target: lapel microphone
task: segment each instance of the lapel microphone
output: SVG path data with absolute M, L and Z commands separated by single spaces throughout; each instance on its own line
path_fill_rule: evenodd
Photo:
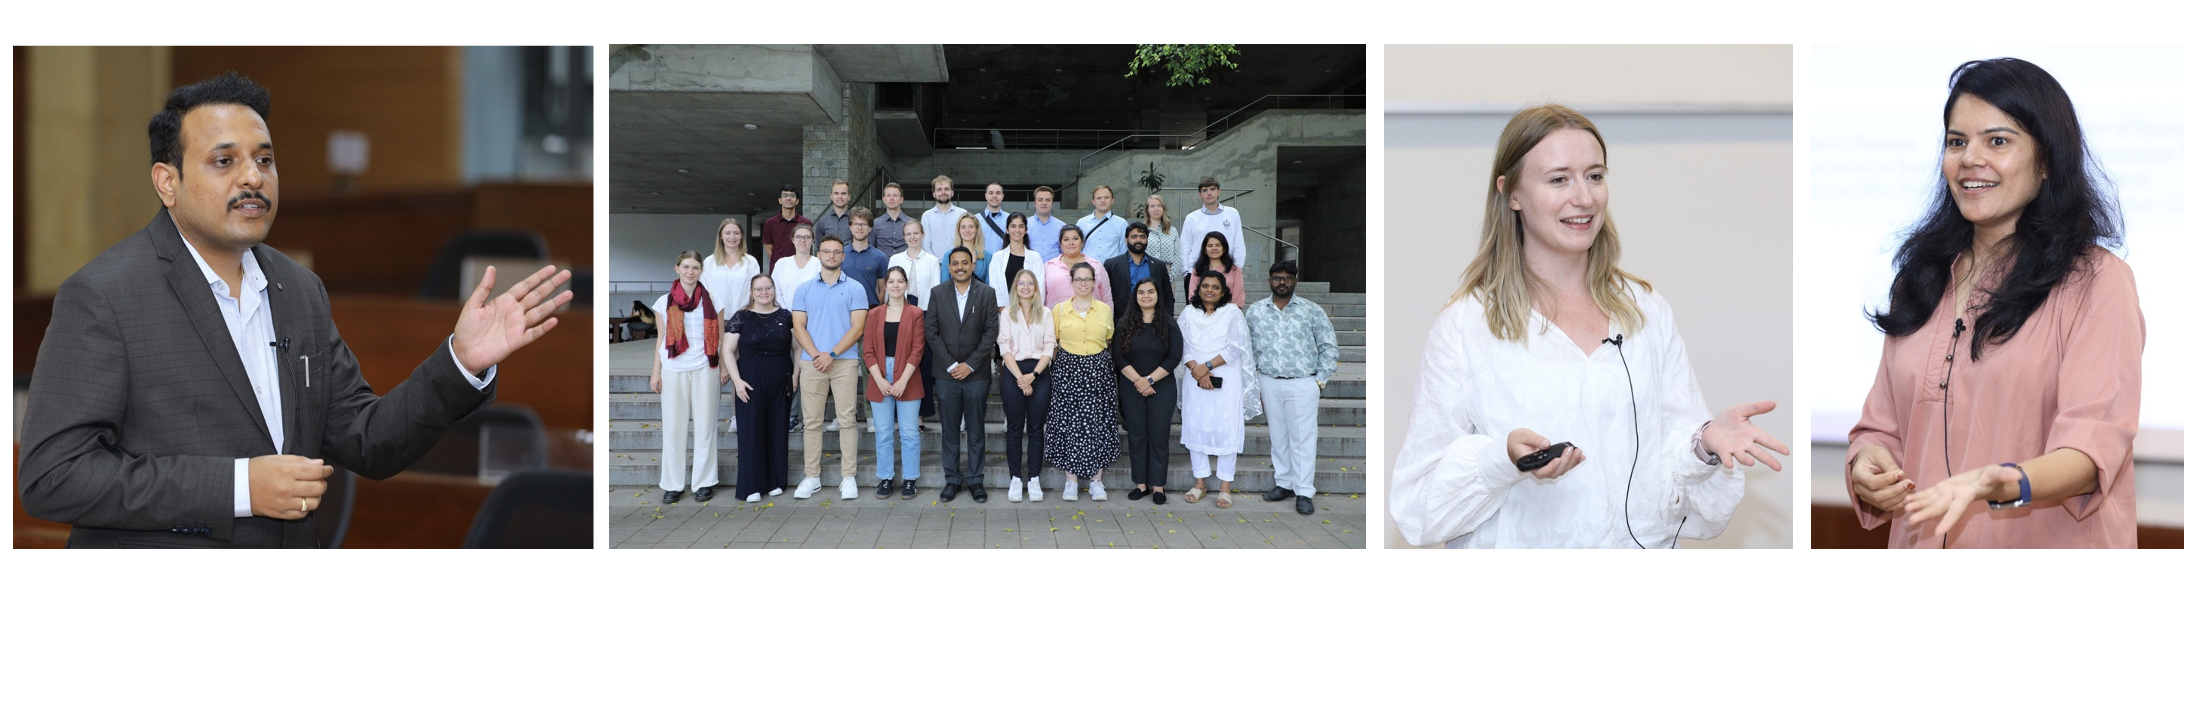
M 290 337 L 283 337 L 279 343 L 274 341 L 269 342 L 268 345 L 286 353 L 290 348 Z

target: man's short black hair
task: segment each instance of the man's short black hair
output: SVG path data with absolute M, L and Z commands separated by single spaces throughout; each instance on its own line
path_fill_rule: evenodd
M 238 104 L 252 109 L 265 121 L 270 115 L 270 96 L 267 89 L 246 77 L 231 71 L 215 77 L 175 89 L 168 95 L 163 109 L 152 117 L 148 126 L 151 164 L 166 163 L 180 171 L 183 152 L 180 136 L 181 118 L 198 107 L 214 104 Z
M 789 184 L 784 184 L 780 189 L 781 194 L 790 193 L 794 193 L 799 200 L 801 193 L 797 185 Z
M 1298 267 L 1295 261 L 1291 260 L 1281 260 L 1272 264 L 1270 270 L 1270 274 L 1284 273 L 1292 276 L 1297 277 L 1299 273 Z
M 1146 224 L 1142 222 L 1130 222 L 1126 230 L 1126 237 L 1129 232 L 1135 231 L 1143 235 L 1150 237 L 1151 235 L 1150 230 Z
M 950 250 L 949 260 L 951 261 L 958 254 L 966 257 L 970 257 L 975 263 L 975 254 L 968 248 L 959 245 Z

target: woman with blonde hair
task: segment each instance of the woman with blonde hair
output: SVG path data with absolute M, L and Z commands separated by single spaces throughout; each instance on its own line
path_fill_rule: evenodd
M 999 392 L 1006 421 L 1006 442 L 1009 483 L 1008 500 L 1015 502 L 1027 496 L 1033 501 L 1044 500 L 1040 480 L 1044 451 L 1045 422 L 1048 415 L 1052 385 L 1049 369 L 1055 357 L 1056 335 L 1052 312 L 1042 304 L 1039 275 L 1034 268 L 1025 268 L 1014 274 L 1011 294 L 999 320 L 998 347 L 1002 362 Z M 1010 232 L 1014 236 L 1017 230 L 1012 221 Z
M 971 251 L 974 264 L 973 275 L 980 283 L 987 282 L 993 255 L 987 250 L 980 232 L 978 218 L 974 215 L 967 215 L 956 221 L 956 240 L 954 245 L 949 248 L 949 254 L 943 255 L 939 267 L 941 281 L 953 280 L 949 266 L 953 248 L 960 247 Z M 930 290 L 916 291 L 920 298 L 927 298 Z
M 713 252 L 704 258 L 701 282 L 725 311 L 737 311 L 747 307 L 749 296 L 749 281 L 762 271 L 757 259 L 746 250 L 744 229 L 739 219 L 730 217 L 720 221 L 713 239 Z
M 726 318 L 721 358 L 732 357 L 732 366 L 721 366 L 721 379 L 730 380 L 734 397 L 734 421 L 747 424 L 737 430 L 737 497 L 752 503 L 781 494 L 788 479 L 790 418 L 795 387 L 793 358 L 792 312 L 778 306 L 774 279 L 761 273 L 748 280 L 748 304 Z
M 1522 110 L 1503 128 L 1491 169 L 1478 252 L 1429 335 L 1410 422 L 1392 480 L 1391 513 L 1405 539 L 1417 545 L 1445 544 L 1451 547 L 1673 547 L 1682 538 L 1709 539 L 1722 532 L 1744 493 L 1741 465 L 1780 465 L 1769 453 L 1789 450 L 1748 420 L 1773 409 L 1772 401 L 1736 405 L 1712 417 L 1706 408 L 1667 302 L 1644 280 L 1619 269 L 1620 239 L 1608 210 L 1606 144 L 1592 121 L 1565 106 L 1545 105 Z
M 1182 263 L 1177 230 L 1161 195 L 1150 195 L 1146 203 L 1146 221 L 1148 228 L 1148 253 L 1153 257 L 1166 263 L 1171 271 L 1187 271 Z

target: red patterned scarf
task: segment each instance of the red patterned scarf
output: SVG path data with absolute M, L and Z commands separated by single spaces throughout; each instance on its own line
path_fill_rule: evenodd
M 723 324 L 707 290 L 698 281 L 692 294 L 684 292 L 681 285 L 676 280 L 668 297 L 670 305 L 665 313 L 663 333 L 667 358 L 676 358 L 685 352 L 689 344 L 685 337 L 684 314 L 700 308 L 706 321 L 704 328 L 704 345 L 709 366 L 714 368 L 719 366 L 720 335 Z

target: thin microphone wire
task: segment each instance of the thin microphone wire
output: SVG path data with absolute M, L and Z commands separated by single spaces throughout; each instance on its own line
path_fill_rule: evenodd
M 1630 463 L 1630 471 L 1623 500 L 1623 520 L 1631 538 L 1637 545 L 1639 549 L 1646 549 L 1632 530 L 1631 521 L 1631 494 L 1632 482 L 1640 455 L 1639 411 L 1635 401 L 1635 395 L 1632 385 L 1631 368 L 1625 358 L 1623 346 L 1624 334 L 1604 339 L 1604 342 L 1613 344 L 1623 363 L 1623 370 L 1626 374 L 1630 393 L 1629 400 L 1633 426 L 1634 446 L 1634 456 Z M 1669 549 L 1675 549 L 1688 517 L 1684 516 Z
M 1942 384 L 1944 409 L 1943 424 L 1944 440 L 1943 444 L 1944 466 L 1948 478 L 1953 478 L 1950 429 L 1950 421 L 1952 417 L 1952 372 L 1955 353 L 1959 347 L 1961 334 L 1965 331 L 1965 324 L 1960 316 L 1955 320 L 1955 327 L 1951 342 L 1951 350 L 1946 356 L 1946 370 Z M 1944 533 L 1941 548 L 1946 549 L 1948 535 Z

